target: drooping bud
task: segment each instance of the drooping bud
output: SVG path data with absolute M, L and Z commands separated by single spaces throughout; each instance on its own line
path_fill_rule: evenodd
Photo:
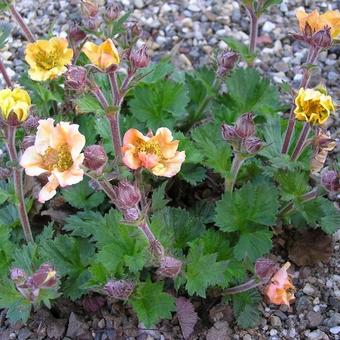
M 34 145 L 36 136 L 30 135 L 28 135 L 24 137 L 22 143 L 22 149 L 25 150 L 31 146 L 33 146 Z
M 221 127 L 221 132 L 223 139 L 229 142 L 237 140 L 239 137 L 236 132 L 235 127 L 232 126 L 227 124 L 223 123 Z
M 340 174 L 336 173 L 338 172 L 333 170 L 328 170 L 328 168 L 324 168 L 321 172 L 321 185 L 327 190 L 331 192 L 335 192 L 336 193 L 340 191 Z
M 161 258 L 160 262 L 160 266 L 158 270 L 158 274 L 164 277 L 172 278 L 176 278 L 179 274 L 181 272 L 182 266 L 182 262 L 179 260 L 175 258 L 167 256 L 165 256 Z
M 229 73 L 234 67 L 237 62 L 239 57 L 237 53 L 231 51 L 225 50 L 218 54 L 217 59 L 218 68 L 217 69 L 217 74 L 219 77 L 223 77 Z
M 237 134 L 240 138 L 245 138 L 250 137 L 254 135 L 256 131 L 256 129 L 253 118 L 253 114 L 249 112 L 245 113 L 238 118 L 235 124 L 235 130 Z
M 108 158 L 103 146 L 99 145 L 90 145 L 84 149 L 84 165 L 90 170 L 96 171 L 98 172 L 102 172 L 108 160 Z
M 84 24 L 87 29 L 90 30 L 94 31 L 98 29 L 101 23 L 101 21 L 99 17 L 98 16 L 94 16 L 92 17 L 86 18 Z
M 75 22 L 71 23 L 71 24 L 69 28 L 68 35 L 69 40 L 70 40 L 76 43 L 80 42 L 85 39 L 86 35 L 86 33 L 82 30 L 80 28 L 78 24 L 78 23 Z
M 132 222 L 138 220 L 139 216 L 140 218 L 140 213 L 138 209 L 136 208 L 130 208 L 123 211 L 124 219 L 128 222 Z
M 105 293 L 114 298 L 120 300 L 127 300 L 132 293 L 134 289 L 134 285 L 131 281 L 123 280 L 110 280 L 104 287 L 103 289 Z
M 133 184 L 125 180 L 121 181 L 120 181 L 116 187 L 114 187 L 114 191 L 116 196 L 114 203 L 119 209 L 126 210 L 131 208 L 135 208 L 138 203 L 140 202 L 141 196 L 140 190 Z
M 98 14 L 99 8 L 99 7 L 96 1 L 94 0 L 81 0 L 81 12 L 83 16 L 88 18 L 93 17 L 94 17 Z
M 244 147 L 246 152 L 250 154 L 255 154 L 260 150 L 262 146 L 262 142 L 259 138 L 255 137 L 249 137 L 244 140 Z
M 321 48 L 325 48 L 327 49 L 331 47 L 332 43 L 331 28 L 327 26 L 323 29 L 313 34 L 311 38 L 311 43 L 315 46 Z
M 20 285 L 24 284 L 27 278 L 27 275 L 24 270 L 23 270 L 19 268 L 15 267 L 10 270 L 10 274 L 11 280 L 15 282 L 16 285 Z
M 264 284 L 267 284 L 270 280 L 273 275 L 279 270 L 279 265 L 273 261 L 267 258 L 260 258 L 256 260 L 255 265 L 255 272 Z
M 41 118 L 31 115 L 27 118 L 27 119 L 23 124 L 23 128 L 24 128 L 26 132 L 33 132 L 31 131 L 36 130 L 39 124 L 39 121 Z
M 80 92 L 84 91 L 87 85 L 87 71 L 84 67 L 71 65 L 67 67 L 69 68 L 65 74 L 65 85 L 73 90 Z
M 117 19 L 120 16 L 121 8 L 119 4 L 115 2 L 107 5 L 105 16 L 108 21 L 113 21 Z
M 41 265 L 37 271 L 29 278 L 30 283 L 32 283 L 35 287 L 40 288 L 51 288 L 55 286 L 57 282 L 57 277 L 56 272 L 53 266 L 47 263 Z
M 132 66 L 132 68 L 136 69 L 143 68 L 147 67 L 149 65 L 150 59 L 147 53 L 147 46 L 144 44 L 142 44 L 142 46 L 136 49 L 134 49 L 130 52 L 129 59 Z
M 134 22 L 129 22 L 125 24 L 125 26 L 126 30 L 131 41 L 132 40 L 139 38 L 141 36 L 143 31 L 141 27 L 138 23 Z

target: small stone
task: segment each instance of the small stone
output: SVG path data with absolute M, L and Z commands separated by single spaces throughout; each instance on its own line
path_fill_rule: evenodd
M 98 323 L 98 327 L 101 329 L 105 328 L 106 322 L 105 324 L 105 319 L 101 319 Z
M 277 335 L 278 331 L 275 329 L 271 329 L 270 331 L 270 335 L 273 336 Z
M 138 9 L 142 9 L 144 6 L 144 4 L 143 0 L 134 0 L 134 6 L 138 8 Z
M 311 309 L 312 308 L 312 304 L 306 296 L 302 296 L 301 298 L 297 300 L 296 307 L 297 314 L 300 314 Z
M 282 322 L 281 322 L 280 318 L 274 315 L 273 314 L 270 318 L 270 322 L 273 327 L 278 328 L 282 326 Z
M 312 332 L 307 333 L 307 335 L 305 332 L 306 338 L 306 339 L 311 340 L 328 340 L 329 338 L 326 333 L 325 333 L 318 329 Z
M 245 340 L 253 340 L 252 336 L 248 334 L 245 334 L 242 339 Z
M 327 326 L 330 327 L 340 326 L 340 314 L 338 313 L 334 313 L 329 319 L 327 322 Z
M 189 4 L 188 9 L 193 12 L 200 12 L 201 10 L 201 8 L 195 4 Z
M 276 26 L 275 24 L 269 21 L 266 21 L 263 26 L 262 29 L 263 31 L 268 33 L 272 31 Z
M 308 321 L 308 325 L 310 328 L 314 328 L 318 326 L 322 323 L 323 319 L 321 313 L 313 311 L 309 311 L 306 317 Z
M 304 287 L 303 289 L 303 293 L 310 296 L 313 296 L 315 293 L 316 292 L 314 287 L 311 284 L 307 283 Z
M 340 332 L 340 326 L 336 326 L 338 327 L 334 327 L 330 328 L 330 332 L 333 334 L 339 334 Z
M 338 78 L 338 74 L 336 72 L 332 71 L 330 72 L 329 72 L 327 77 L 328 79 L 328 80 L 332 81 L 336 81 Z
M 10 333 L 9 338 L 12 339 L 16 339 L 16 334 L 14 333 Z

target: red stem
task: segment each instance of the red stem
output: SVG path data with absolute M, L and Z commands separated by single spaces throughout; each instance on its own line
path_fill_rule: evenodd
M 246 6 L 246 10 L 248 15 L 250 19 L 250 41 L 249 50 L 251 53 L 255 53 L 257 41 L 258 31 L 258 19 L 255 12 L 254 8 Z
M 12 14 L 15 20 L 21 28 L 27 40 L 32 43 L 35 41 L 35 38 L 33 34 L 28 26 L 24 21 L 22 17 L 18 11 L 16 9 L 14 5 L 10 5 L 9 7 Z
M 291 158 L 293 160 L 297 160 L 301 154 L 303 148 L 305 144 L 307 138 L 310 131 L 310 124 L 306 122 L 301 132 L 297 143 Z
M 3 76 L 5 82 L 7 87 L 12 88 L 13 88 L 13 85 L 10 78 L 8 74 L 1 58 L 0 59 L 0 71 Z

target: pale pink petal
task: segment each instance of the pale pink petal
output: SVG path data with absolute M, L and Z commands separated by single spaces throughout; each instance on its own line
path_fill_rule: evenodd
M 67 145 L 69 145 L 71 149 L 70 148 L 71 154 L 73 159 L 76 159 L 85 145 L 85 138 L 79 131 L 79 125 L 75 124 L 71 124 L 71 125 L 65 122 L 62 122 L 59 124 L 62 131 L 63 131 L 64 139 L 65 140 Z
M 49 119 L 39 121 L 39 125 L 37 129 L 37 132 L 35 142 L 35 147 L 37 152 L 43 155 L 47 148 L 51 145 L 50 142 L 53 135 L 54 125 L 54 120 L 51 118 L 47 118 Z
M 70 124 L 69 122 L 60 122 L 62 123 L 58 123 L 54 128 L 53 135 L 51 136 L 50 145 L 53 149 L 59 149 L 57 148 L 61 146 L 67 144 L 67 137 Z
M 125 165 L 131 169 L 135 170 L 141 167 L 141 163 L 139 159 L 136 155 L 135 151 L 135 147 L 131 145 L 131 147 L 123 147 L 122 150 L 123 154 L 123 158 L 122 160 Z
M 160 147 L 162 154 L 165 158 L 173 158 L 175 155 L 179 144 L 179 140 L 173 140 L 172 134 L 170 130 L 167 128 L 160 128 L 156 131 L 156 135 L 152 138 L 157 141 Z
M 181 166 L 185 159 L 185 153 L 186 152 L 182 151 L 180 152 L 176 152 L 176 154 L 174 158 L 167 160 L 165 160 L 160 163 L 154 167 L 151 171 L 154 175 L 158 176 L 171 177 L 175 176 L 180 170 Z
M 156 154 L 152 154 L 144 152 L 139 152 L 138 155 L 138 157 L 142 166 L 148 169 L 151 169 L 156 166 L 159 162 L 159 158 Z
M 80 168 L 80 166 L 83 162 L 84 158 L 84 154 L 80 154 L 76 160 L 75 159 L 74 163 L 71 168 L 63 172 L 60 172 L 56 170 L 51 171 L 57 179 L 60 186 L 63 187 L 70 185 L 76 184 L 82 181 L 83 179 L 84 173 L 83 169 Z
M 43 203 L 48 200 L 50 200 L 54 195 L 55 197 L 57 186 L 58 188 L 59 184 L 55 176 L 52 175 L 48 177 L 48 183 L 40 190 L 38 199 L 39 201 L 39 202 Z
M 132 129 L 134 128 L 130 129 L 125 133 L 123 140 L 123 146 L 127 146 L 129 144 L 135 145 L 137 144 L 139 139 L 144 140 L 142 141 L 147 141 L 151 138 L 145 136 L 140 132 L 136 129 Z
M 22 156 L 20 161 L 20 165 L 25 169 L 25 173 L 30 176 L 38 176 L 43 173 L 47 171 L 46 170 L 42 168 L 42 156 L 36 152 L 35 146 L 29 146 L 25 151 Z

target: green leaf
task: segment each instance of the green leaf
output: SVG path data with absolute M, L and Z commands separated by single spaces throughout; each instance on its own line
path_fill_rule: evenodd
M 276 224 L 276 214 L 279 207 L 277 188 L 270 182 L 265 182 L 264 180 L 253 183 L 247 182 L 242 188 L 237 190 L 233 193 L 225 193 L 220 201 L 217 202 L 216 207 L 216 223 L 224 232 L 241 231 L 245 231 L 252 230 L 253 226 L 260 225 L 271 226 Z
M 120 33 L 126 32 L 126 28 L 124 27 L 124 23 L 127 21 L 131 14 L 131 12 L 128 12 L 126 13 L 117 19 L 110 22 L 112 24 L 111 31 L 111 35 L 112 37 Z
M 7 191 L 0 189 L 0 204 L 2 204 L 6 202 L 10 197 L 11 196 Z
M 170 200 L 166 199 L 166 196 L 165 189 L 168 182 L 166 181 L 164 181 L 158 188 L 153 191 L 152 198 L 152 203 L 151 208 L 153 212 L 163 209 L 167 204 Z
M 138 75 L 138 76 L 142 77 L 141 82 L 146 83 L 155 83 L 159 81 L 164 80 L 165 77 L 173 73 L 174 71 L 174 67 L 170 62 L 170 58 L 164 58 L 157 63 L 152 63 L 146 68 L 141 69 L 139 74 Z
M 0 49 L 3 49 L 7 43 L 8 39 L 9 35 L 10 36 L 12 29 L 11 25 L 7 24 L 9 23 L 1 22 L 0 25 Z M 6 4 L 2 4 L 0 1 L 0 11 L 2 8 L 2 6 L 7 6 Z
M 258 305 L 261 300 L 260 296 L 257 291 L 253 290 L 239 294 L 233 295 L 233 308 L 236 318 L 238 325 L 242 328 L 253 328 L 258 326 L 260 322 L 260 313 L 258 309 Z
M 148 123 L 148 127 L 155 130 L 161 126 L 165 126 L 170 128 L 174 127 L 176 120 L 182 120 L 186 114 L 186 106 L 189 100 L 186 89 L 184 85 L 170 80 L 166 81 L 161 81 L 150 84 L 143 83 L 133 89 L 133 97 L 129 102 L 130 111 L 135 118 L 142 122 Z
M 66 202 L 75 208 L 80 209 L 84 209 L 86 210 L 98 207 L 105 199 L 105 195 L 102 191 L 96 192 L 88 186 L 88 179 L 84 179 L 83 181 L 66 189 L 62 189 L 62 195 Z
M 236 259 L 241 260 L 248 258 L 252 261 L 254 261 L 258 258 L 268 253 L 273 245 L 271 240 L 272 234 L 269 230 L 259 230 L 253 232 L 245 233 L 241 233 L 238 243 L 234 246 L 234 254 Z
M 12 260 L 12 256 L 14 251 L 15 244 L 10 241 L 10 237 L 11 235 L 10 231 L 10 227 L 5 225 L 1 225 L 3 226 L 0 226 L 0 278 L 3 276 L 7 276 L 9 271 L 9 267 Z
M 105 116 L 103 116 L 97 118 L 95 124 L 95 129 L 100 136 L 102 140 L 104 149 L 105 149 L 106 153 L 111 154 L 115 153 L 114 152 L 113 144 L 112 135 L 110 124 Z
M 154 283 L 149 280 L 145 281 L 147 282 L 139 283 L 135 291 L 129 301 L 137 315 L 140 322 L 143 322 L 146 327 L 150 327 L 155 325 L 163 319 L 171 319 L 171 312 L 175 311 L 175 298 L 167 293 L 163 292 L 163 282 L 158 282 Z
M 249 49 L 248 45 L 244 44 L 244 43 L 232 37 L 224 37 L 222 40 L 228 44 L 229 48 L 236 52 L 240 54 L 244 61 L 249 62 L 253 61 L 254 60 L 256 56 L 255 54 L 250 52 Z
M 202 164 L 212 169 L 223 176 L 226 176 L 229 172 L 230 168 L 231 150 L 230 145 L 222 140 L 220 129 L 220 126 L 216 124 L 207 124 L 192 130 L 192 137 L 196 144 L 196 147 L 201 153 L 204 158 Z
M 78 97 L 75 102 L 77 106 L 77 110 L 81 113 L 94 113 L 99 115 L 103 115 L 104 114 L 104 110 L 98 101 L 92 94 L 86 93 Z
M 96 143 L 96 141 L 98 134 L 94 132 L 94 127 L 96 123 L 96 118 L 95 116 L 90 114 L 85 114 L 87 115 L 82 115 L 75 117 L 75 122 L 79 124 L 79 130 L 85 137 L 86 142 L 86 146 L 91 145 Z
M 206 169 L 203 167 L 196 164 L 188 163 L 184 163 L 181 168 L 180 177 L 185 181 L 194 186 L 195 185 L 201 182 L 205 179 L 206 175 Z

